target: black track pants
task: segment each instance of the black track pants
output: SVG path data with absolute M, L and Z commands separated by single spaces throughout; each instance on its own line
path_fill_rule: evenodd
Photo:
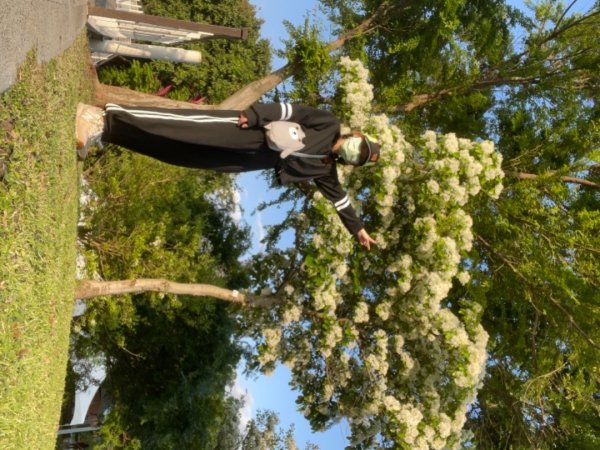
M 242 129 L 237 126 L 240 111 L 225 111 L 221 110 L 207 111 L 192 109 L 177 110 L 171 109 L 140 107 L 133 107 L 111 104 L 107 104 L 105 126 L 102 140 L 157 159 L 167 163 L 181 166 L 208 169 L 224 172 L 241 172 L 274 168 L 279 161 L 279 154 L 269 149 L 266 144 L 264 131 L 258 128 Z

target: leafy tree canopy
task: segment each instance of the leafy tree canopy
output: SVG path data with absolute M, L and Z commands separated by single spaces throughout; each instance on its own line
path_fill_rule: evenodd
M 107 364 L 107 380 L 104 386 L 111 394 L 114 404 L 105 428 L 106 438 L 103 443 L 113 449 L 115 434 L 126 436 L 146 448 L 213 448 L 226 410 L 225 387 L 232 382 L 241 350 L 232 339 L 235 325 L 225 305 L 206 298 L 180 298 L 141 294 L 112 300 L 88 301 L 87 313 L 74 324 L 77 335 L 76 352 L 81 355 L 102 354 Z M 170 276 L 182 282 L 206 282 L 239 288 L 248 284 L 248 279 L 238 257 L 248 248 L 248 230 L 239 227 L 231 218 L 226 202 L 215 203 L 215 192 L 227 200 L 230 183 L 227 178 L 171 167 L 128 152 L 117 156 L 115 148 L 91 166 L 88 178 L 95 196 L 86 207 L 87 222 L 83 242 L 88 249 L 89 268 L 105 278 L 136 278 Z
M 354 175 L 346 181 L 362 208 L 369 227 L 382 232 L 384 242 L 399 234 L 404 237 L 403 252 L 412 244 L 411 227 L 383 228 L 372 208 L 388 203 L 399 216 L 410 214 L 412 206 L 392 197 L 396 184 L 415 202 L 426 197 L 410 194 L 414 183 L 427 184 L 431 196 L 443 183 L 431 184 L 427 155 L 418 144 L 426 128 L 479 141 L 490 138 L 503 158 L 504 192 L 497 200 L 481 195 L 465 208 L 473 219 L 473 247 L 463 255 L 461 266 L 471 274 L 466 285 L 455 284 L 443 304 L 464 319 L 464 305 L 480 304 L 483 328 L 489 333 L 487 375 L 465 425 L 474 433 L 471 444 L 483 448 L 497 448 L 498 442 L 514 448 L 547 447 L 558 444 L 570 448 L 595 448 L 598 440 L 598 309 L 599 249 L 599 111 L 597 101 L 599 78 L 599 6 L 575 13 L 575 1 L 566 5 L 553 1 L 536 2 L 529 11 L 519 11 L 503 2 L 321 1 L 343 37 L 365 23 L 364 32 L 346 42 L 340 53 L 360 59 L 368 68 L 374 94 L 339 83 L 341 72 L 329 73 L 331 66 L 322 62 L 324 46 L 310 22 L 292 29 L 287 55 L 294 64 L 294 84 L 281 95 L 336 111 L 351 127 L 379 133 L 386 154 L 393 153 L 388 140 L 393 131 L 375 127 L 356 104 L 372 103 L 373 112 L 384 112 L 416 147 L 414 151 L 402 150 L 404 157 L 419 161 L 413 172 L 406 172 L 405 161 L 399 160 L 381 173 Z M 293 201 L 295 211 L 282 226 L 270 230 L 269 242 L 274 242 L 285 227 L 297 229 L 294 249 L 273 251 L 271 264 L 268 256 L 257 258 L 257 280 L 266 282 L 265 271 L 275 275 L 276 285 L 284 285 L 296 276 L 306 285 L 339 270 L 332 264 L 348 265 L 355 288 L 366 297 L 369 315 L 391 293 L 370 287 L 370 278 L 379 286 L 388 286 L 390 274 L 382 269 L 392 264 L 382 254 L 372 255 L 367 270 L 361 255 L 352 253 L 343 263 L 327 253 L 318 243 L 316 253 L 302 247 L 325 230 L 314 222 L 324 210 L 318 203 L 304 204 L 302 191 L 286 191 L 281 200 Z M 338 412 L 346 391 L 332 398 L 319 414 L 309 405 L 324 404 L 306 383 L 298 382 L 301 403 L 317 429 Z M 339 320 L 340 307 L 352 304 L 340 278 L 326 291 L 336 299 L 338 319 L 322 326 L 323 340 L 339 326 L 344 331 L 346 322 Z M 284 326 L 281 336 L 270 327 L 264 333 L 266 346 L 258 351 L 286 347 L 292 336 Z M 306 371 L 315 375 L 314 390 L 334 371 L 326 362 Z M 311 330 L 319 329 L 316 312 L 303 312 Z M 432 144 L 439 161 L 446 159 L 445 144 Z M 300 270 L 320 266 L 309 282 Z M 320 291 L 315 287 L 306 297 L 316 302 Z M 376 194 L 380 182 L 388 188 L 380 199 Z M 327 247 L 336 232 L 326 227 Z M 380 430 L 390 425 L 389 418 L 371 429 Z M 412 312 L 405 295 L 399 303 Z M 316 60 L 295 58 L 297 51 Z M 439 204 L 431 213 L 438 223 Z M 369 281 L 356 274 L 369 271 Z M 399 171 L 400 177 L 392 181 L 392 170 Z M 317 338 L 309 348 L 324 345 Z M 292 270 L 283 270 L 285 257 Z M 390 330 L 381 339 L 393 339 Z

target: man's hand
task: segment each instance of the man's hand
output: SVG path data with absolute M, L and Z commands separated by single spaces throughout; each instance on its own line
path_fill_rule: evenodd
M 371 244 L 372 244 L 376 245 L 376 241 L 370 237 L 370 236 L 364 228 L 363 228 L 356 233 L 356 237 L 359 243 L 368 250 L 370 250 L 370 248 Z
M 242 111 L 239 116 L 238 122 L 238 126 L 241 128 L 247 128 L 249 127 L 248 123 L 248 119 Z

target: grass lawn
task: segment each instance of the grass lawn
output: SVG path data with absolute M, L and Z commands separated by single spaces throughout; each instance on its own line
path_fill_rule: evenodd
M 0 97 L 0 158 L 7 154 L 8 173 L 0 183 L 0 450 L 51 449 L 55 446 L 66 372 L 70 326 L 75 280 L 76 240 L 79 196 L 78 189 L 79 168 L 76 159 L 74 133 L 74 116 L 77 102 L 88 100 L 93 92 L 87 64 L 89 53 L 86 38 L 82 36 L 71 48 L 50 63 L 39 66 L 31 56 L 22 68 L 16 84 Z

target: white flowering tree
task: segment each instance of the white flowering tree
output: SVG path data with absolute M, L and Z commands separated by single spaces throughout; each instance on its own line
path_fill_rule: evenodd
M 379 165 L 366 169 L 339 169 L 340 178 L 379 246 L 369 254 L 357 246 L 339 220 L 332 205 L 318 193 L 313 194 L 301 216 L 296 218 L 296 253 L 302 255 L 302 268 L 289 277 L 273 303 L 248 315 L 248 331 L 257 344 L 254 362 L 267 374 L 280 362 L 291 368 L 293 386 L 299 393 L 298 404 L 315 429 L 321 429 L 343 417 L 350 421 L 352 446 L 363 448 L 377 445 L 405 449 L 450 448 L 459 446 L 469 406 L 474 400 L 485 370 L 487 335 L 480 323 L 481 309 L 477 303 L 465 301 L 449 303 L 447 296 L 454 283 L 468 283 L 469 252 L 474 241 L 469 206 L 478 195 L 497 199 L 502 189 L 501 158 L 490 141 L 477 142 L 427 131 L 419 141 L 409 145 L 399 128 L 391 124 L 386 116 L 371 114 L 370 107 L 373 96 L 367 70 L 357 61 L 342 57 L 340 87 L 346 126 L 375 135 L 383 147 Z M 242 303 L 244 294 L 204 285 L 182 285 L 162 280 L 135 280 L 115 282 L 81 281 L 77 294 L 80 298 L 145 290 L 212 296 Z
M 358 249 L 338 218 L 332 206 L 317 192 L 310 201 L 304 226 L 298 228 L 297 244 L 303 257 L 303 268 L 281 289 L 284 300 L 262 313 L 253 334 L 258 344 L 256 356 L 262 370 L 269 373 L 280 361 L 291 369 L 293 387 L 299 391 L 299 406 L 315 428 L 321 428 L 345 416 L 349 421 L 355 446 L 390 445 L 400 448 L 449 448 L 459 445 L 469 405 L 474 400 L 485 369 L 487 335 L 480 324 L 480 305 L 465 303 L 450 305 L 444 302 L 454 282 L 468 282 L 468 256 L 473 240 L 469 203 L 477 194 L 497 198 L 502 190 L 501 159 L 491 142 L 473 142 L 450 135 L 438 136 L 432 132 L 425 133 L 420 141 L 409 145 L 398 128 L 390 124 L 387 117 L 370 114 L 372 92 L 366 69 L 358 62 L 343 57 L 340 88 L 344 94 L 347 126 L 374 134 L 382 145 L 382 159 L 375 169 L 345 170 L 339 175 L 379 245 L 371 254 Z
M 367 71 L 359 62 L 342 57 L 340 86 L 342 102 L 338 109 L 346 112 L 345 122 L 350 129 L 360 129 L 377 137 L 383 148 L 379 165 L 368 169 L 340 169 L 340 177 L 378 245 L 376 250 L 366 254 L 344 229 L 331 204 L 317 193 L 310 197 L 303 217 L 296 217 L 296 253 L 302 255 L 302 268 L 289 277 L 274 303 L 249 315 L 249 333 L 256 341 L 255 363 L 266 373 L 282 362 L 291 369 L 293 387 L 299 391 L 298 405 L 316 430 L 343 418 L 349 419 L 354 448 L 378 446 L 400 448 L 450 448 L 459 446 L 468 409 L 475 398 L 485 369 L 487 335 L 480 324 L 481 308 L 476 302 L 463 301 L 448 303 L 447 296 L 454 283 L 468 283 L 469 252 L 474 241 L 469 206 L 477 196 L 499 197 L 502 187 L 501 158 L 490 141 L 474 142 L 449 134 L 441 136 L 427 131 L 419 141 L 409 145 L 401 131 L 384 116 L 371 114 L 370 107 L 373 95 Z M 119 282 L 81 282 L 77 294 L 79 298 L 144 290 L 155 290 L 183 294 L 209 295 L 232 301 L 243 301 L 243 294 L 214 287 L 175 284 L 162 280 L 138 280 Z

